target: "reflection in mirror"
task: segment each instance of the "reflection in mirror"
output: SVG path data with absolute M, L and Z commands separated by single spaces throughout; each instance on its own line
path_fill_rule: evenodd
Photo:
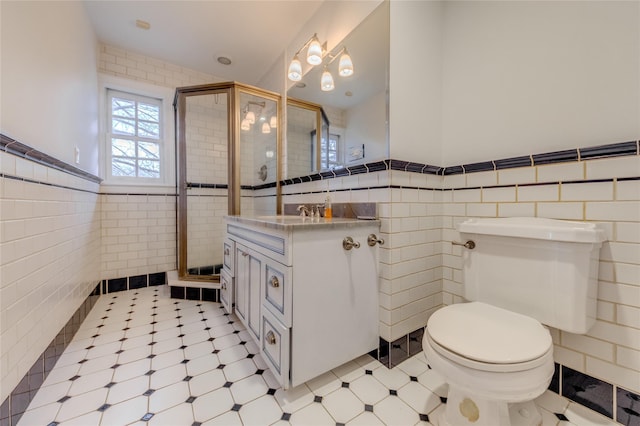
M 240 93 L 240 157 L 241 211 L 242 215 L 267 215 L 276 213 L 276 183 L 278 179 L 277 170 L 278 110 L 278 104 L 277 100 L 255 93 L 242 91 Z
M 326 162 L 326 148 L 328 131 L 328 121 L 320 105 L 289 98 L 287 102 L 287 148 L 283 175 L 295 177 L 317 173 L 320 169 L 322 160 Z M 323 130 L 318 134 L 317 127 Z
M 326 160 L 319 165 L 321 171 L 376 161 L 388 158 L 388 125 L 387 98 L 389 51 L 389 2 L 383 2 L 339 44 L 325 58 L 325 62 L 346 46 L 353 61 L 354 75 L 347 77 L 337 77 L 337 60 L 330 65 L 330 70 L 335 76 L 334 80 L 335 88 L 331 91 L 321 91 L 320 84 L 323 66 L 317 66 L 310 69 L 300 82 L 292 85 L 288 92 L 288 97 L 302 100 L 322 106 L 329 123 L 329 135 L 326 151 Z M 310 174 L 315 171 L 310 168 L 299 175 L 300 169 L 292 168 L 286 171 L 285 177 L 292 178 Z M 288 133 L 287 138 L 287 157 L 290 149 L 299 149 L 298 145 L 290 145 Z M 309 156 L 313 154 L 309 145 Z

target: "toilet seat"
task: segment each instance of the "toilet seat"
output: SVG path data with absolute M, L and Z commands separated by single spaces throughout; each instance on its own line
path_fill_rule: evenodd
M 552 340 L 548 331 L 535 319 L 481 302 L 470 302 L 447 306 L 435 312 L 428 321 L 426 330 L 431 346 L 443 356 L 468 367 L 488 371 L 515 371 L 532 368 L 545 360 L 547 355 L 552 349 Z

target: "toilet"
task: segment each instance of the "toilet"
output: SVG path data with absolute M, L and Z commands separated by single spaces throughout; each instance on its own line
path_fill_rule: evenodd
M 533 401 L 547 389 L 554 373 L 553 344 L 547 326 L 583 335 L 595 323 L 599 250 L 604 240 L 604 232 L 597 224 L 538 218 L 490 218 L 466 220 L 458 226 L 462 240 L 462 264 L 465 302 L 446 306 L 433 313 L 428 321 L 422 343 L 425 356 L 432 369 L 444 377 L 449 386 L 446 408 L 438 420 L 440 426 L 472 425 L 476 426 L 541 425 L 542 418 Z

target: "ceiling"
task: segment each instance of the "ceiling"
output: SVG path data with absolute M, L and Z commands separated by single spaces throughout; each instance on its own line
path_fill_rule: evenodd
M 320 6 L 323 1 L 310 0 L 296 1 L 249 0 L 209 0 L 197 1 L 181 0 L 163 1 L 147 0 L 143 1 L 85 0 L 84 4 L 90 20 L 99 40 L 104 43 L 216 76 L 224 80 L 233 80 L 249 84 L 256 85 Z M 146 30 L 136 27 L 136 19 L 150 23 L 150 28 Z M 232 59 L 231 65 L 223 65 L 217 62 L 219 55 Z

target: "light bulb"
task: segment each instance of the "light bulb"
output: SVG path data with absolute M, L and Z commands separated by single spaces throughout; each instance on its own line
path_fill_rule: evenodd
M 277 128 L 277 118 L 274 114 L 274 116 L 271 116 L 270 120 L 270 124 L 269 122 L 271 128 Z
M 243 119 L 241 123 L 241 130 L 246 131 L 250 130 L 251 126 L 247 119 Z
M 302 66 L 297 54 L 296 54 L 291 62 L 289 66 L 288 73 L 288 78 L 292 81 L 300 81 L 302 77 Z
M 324 91 L 330 91 L 334 89 L 334 82 L 333 78 L 331 74 L 325 66 L 325 69 L 322 75 L 321 80 L 321 90 Z
M 262 125 L 262 132 L 263 134 L 267 134 L 271 132 L 271 128 L 270 127 L 268 122 L 267 124 L 266 120 Z
M 312 65 L 318 65 L 322 63 L 322 47 L 315 34 L 311 43 L 308 48 L 307 55 L 307 62 Z
M 255 122 L 255 113 L 252 111 L 248 111 L 246 114 L 245 118 L 248 122 L 250 124 L 254 124 Z
M 352 60 L 346 49 L 345 49 L 343 54 L 341 55 L 339 63 L 339 75 L 343 77 L 351 76 L 354 73 Z

